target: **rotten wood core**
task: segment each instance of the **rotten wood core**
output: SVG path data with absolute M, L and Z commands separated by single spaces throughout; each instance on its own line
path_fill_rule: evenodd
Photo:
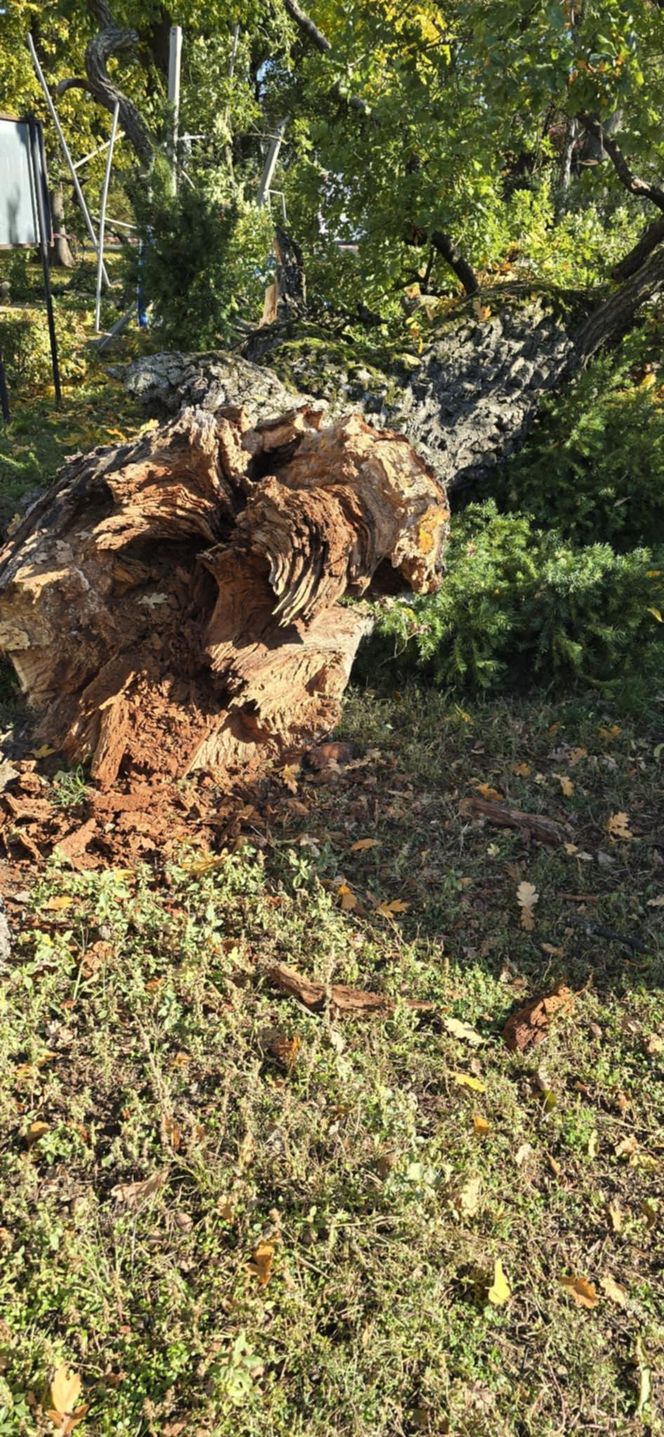
M 243 408 L 227 407 L 213 413 L 192 407 L 135 441 L 74 458 L 20 524 L 0 554 L 0 647 L 11 660 L 38 719 L 38 734 L 73 763 L 87 762 L 98 785 L 111 788 L 122 775 L 134 780 L 175 779 L 202 770 L 221 780 L 253 776 L 295 755 L 334 726 L 356 650 L 371 621 L 365 605 L 341 605 L 344 596 L 363 596 L 382 566 L 396 571 L 403 586 L 427 593 L 439 587 L 449 515 L 444 489 L 404 436 L 373 429 L 355 414 L 325 426 L 321 412 L 305 407 L 252 426 Z

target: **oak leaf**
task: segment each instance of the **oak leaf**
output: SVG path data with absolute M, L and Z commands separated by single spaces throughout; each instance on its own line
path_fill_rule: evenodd
M 478 1033 L 472 1027 L 461 1020 L 451 1017 L 442 1017 L 442 1023 L 446 1030 L 452 1035 L 473 1047 L 479 1047 L 484 1041 L 483 1037 Z
M 533 884 L 527 881 L 523 881 L 518 885 L 516 893 L 517 901 L 521 909 L 521 926 L 528 931 L 532 931 L 535 925 L 534 914 L 534 909 L 539 899 L 539 895 Z
M 629 826 L 629 815 L 624 811 L 618 811 L 608 818 L 606 827 L 609 834 L 612 838 L 627 841 L 631 840 L 635 837 Z

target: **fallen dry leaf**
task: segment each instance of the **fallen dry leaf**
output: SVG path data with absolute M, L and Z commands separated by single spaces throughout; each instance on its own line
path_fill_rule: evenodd
M 485 782 L 476 782 L 472 785 L 478 793 L 485 799 L 500 802 L 503 800 L 503 794 L 491 785 Z
M 41 905 L 44 911 L 55 912 L 63 911 L 72 906 L 75 899 L 70 895 L 58 895 L 47 900 Z
M 513 765 L 512 770 L 516 776 L 527 777 L 531 774 L 531 766 L 528 762 L 523 762 Z
M 559 1278 L 559 1283 L 572 1298 L 577 1305 L 590 1309 L 595 1308 L 600 1301 L 594 1284 L 584 1277 L 576 1276 Z
M 300 1037 L 296 1034 L 290 1035 L 274 1028 L 263 1035 L 263 1046 L 267 1055 L 273 1059 L 289 1073 L 296 1062 L 301 1043 Z
M 593 1130 L 589 1137 L 587 1148 L 588 1156 L 592 1158 L 596 1158 L 599 1148 L 599 1136 L 597 1131 Z
M 627 813 L 622 810 L 613 814 L 608 818 L 606 827 L 609 834 L 613 839 L 620 839 L 626 841 L 632 840 L 634 836 L 629 826 L 629 818 Z
M 486 1092 L 486 1086 L 482 1081 L 477 1078 L 464 1073 L 452 1072 L 449 1076 L 458 1085 L 467 1087 L 478 1092 Z
M 487 1293 L 487 1298 L 489 1302 L 496 1306 L 504 1305 L 508 1301 L 511 1296 L 511 1291 L 503 1270 L 501 1259 L 496 1259 L 494 1269 L 493 1282 Z
M 77 1406 L 81 1393 L 82 1383 L 80 1375 L 70 1370 L 66 1365 L 62 1365 L 54 1372 L 50 1385 L 50 1400 L 53 1406 L 48 1415 L 57 1431 L 58 1437 L 67 1437 L 84 1417 L 88 1409 L 87 1405 Z
M 533 930 L 535 925 L 534 914 L 534 908 L 539 900 L 539 895 L 533 884 L 527 881 L 522 881 L 517 885 L 516 897 L 521 910 L 521 923 L 523 928 L 529 931 Z
M 647 901 L 647 906 L 654 907 L 664 907 L 664 894 L 663 894 L 655 898 Z
M 648 1228 L 652 1229 L 657 1225 L 659 1218 L 659 1205 L 656 1199 L 645 1198 L 641 1200 L 639 1204 L 640 1210 L 646 1221 Z
M 650 1034 L 647 1038 L 645 1044 L 645 1050 L 648 1055 L 654 1057 L 660 1055 L 664 1050 L 664 1039 L 660 1036 L 656 1034 Z
M 620 1232 L 623 1227 L 624 1217 L 622 1209 L 618 1200 L 615 1200 L 609 1204 L 607 1209 L 613 1232 Z
M 555 774 L 561 788 L 562 795 L 566 797 L 570 797 L 574 794 L 575 786 L 572 780 L 568 776 L 560 774 Z
M 52 1405 L 56 1411 L 63 1415 L 71 1413 L 75 1408 L 81 1392 L 82 1383 L 80 1375 L 70 1370 L 66 1365 L 62 1365 L 54 1373 L 50 1387 L 50 1398 Z
M 453 1202 L 455 1207 L 460 1215 L 466 1217 L 474 1217 L 478 1211 L 481 1185 L 481 1179 L 477 1176 L 468 1180 L 460 1190 L 454 1195 Z
M 373 838 L 365 838 L 355 841 L 351 846 L 350 852 L 364 852 L 380 846 L 380 840 Z
M 452 1017 L 442 1017 L 442 1023 L 446 1030 L 452 1035 L 473 1047 L 477 1047 L 484 1043 L 484 1038 L 478 1033 L 472 1027 L 461 1020 L 456 1019 Z
M 389 902 L 384 902 L 377 905 L 374 911 L 384 916 L 388 917 L 408 911 L 410 904 L 401 900 L 393 900 Z
M 168 1176 L 168 1169 L 162 1169 L 143 1180 L 125 1184 L 119 1184 L 111 1189 L 111 1194 L 117 1202 L 130 1207 L 135 1207 L 145 1199 L 158 1192 L 166 1183 Z
M 269 1281 L 272 1273 L 275 1250 L 274 1244 L 262 1239 L 256 1246 L 253 1253 L 250 1268 L 258 1278 L 260 1285 L 265 1286 Z
M 642 1415 L 646 1407 L 650 1405 L 652 1396 L 652 1373 L 645 1354 L 642 1337 L 638 1336 L 636 1343 L 636 1357 L 639 1376 L 639 1394 L 636 1412 L 637 1417 Z
M 634 1135 L 630 1134 L 624 1138 L 615 1146 L 614 1151 L 616 1157 L 629 1159 L 637 1153 L 639 1149 L 639 1145 L 638 1141 Z
M 515 1163 L 519 1168 L 530 1158 L 534 1151 L 532 1146 L 529 1142 L 525 1142 L 520 1145 L 515 1154 Z
M 553 1019 L 571 1011 L 576 998 L 572 990 L 563 983 L 551 992 L 534 998 L 520 1008 L 508 1018 L 503 1030 L 503 1039 L 509 1050 L 522 1052 L 530 1046 L 540 1043 L 546 1035 Z
M 31 1147 L 40 1141 L 40 1140 L 49 1130 L 49 1124 L 45 1122 L 37 1121 L 31 1123 L 27 1130 L 26 1139 L 29 1147 Z
M 600 1286 L 605 1295 L 611 1300 L 622 1306 L 627 1306 L 629 1303 L 629 1298 L 627 1292 L 616 1282 L 612 1276 L 608 1274 L 600 1278 Z
M 491 1130 L 491 1125 L 487 1119 L 481 1114 L 475 1113 L 473 1116 L 473 1127 L 475 1135 L 483 1139 L 488 1135 Z
M 338 886 L 337 892 L 342 910 L 347 911 L 352 911 L 358 907 L 358 899 L 347 884 L 344 882 Z

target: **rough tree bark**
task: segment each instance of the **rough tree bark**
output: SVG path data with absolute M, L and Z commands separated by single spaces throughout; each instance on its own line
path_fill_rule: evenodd
M 382 565 L 397 572 L 402 584 L 424 592 L 438 586 L 449 515 L 444 490 L 404 437 L 371 429 L 357 414 L 324 426 L 322 412 L 305 407 L 252 426 L 244 409 L 229 405 L 214 413 L 192 407 L 138 441 L 76 457 L 22 522 L 0 555 L 0 646 L 9 655 L 39 719 L 39 733 L 72 761 L 90 761 L 92 774 L 101 786 L 113 785 L 121 774 L 134 779 L 175 778 L 203 769 L 221 780 L 250 775 L 295 753 L 333 726 L 358 644 L 371 625 L 366 607 L 339 605 L 344 595 L 362 595 Z
M 108 63 L 114 56 L 129 54 L 138 46 L 139 38 L 136 31 L 116 25 L 107 0 L 88 0 L 89 9 L 100 25 L 100 30 L 87 44 L 85 59 L 86 77 L 71 77 L 58 83 L 56 93 L 61 94 L 74 87 L 87 90 L 97 101 L 112 114 L 117 102 L 119 123 L 144 168 L 150 168 L 154 154 L 153 140 L 138 108 L 122 91 L 108 72 Z

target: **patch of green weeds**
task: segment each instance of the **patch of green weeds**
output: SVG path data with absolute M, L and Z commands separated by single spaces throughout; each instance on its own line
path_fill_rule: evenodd
M 88 1411 L 79 1431 L 99 1437 L 190 1430 L 211 1436 L 390 1437 L 397 1433 L 566 1437 L 588 1421 L 605 1433 L 657 1432 L 656 1392 L 662 1362 L 657 1225 L 661 1218 L 661 909 L 647 905 L 662 892 L 662 862 L 647 837 L 656 830 L 661 771 L 655 733 L 619 724 L 604 707 L 494 703 L 464 711 L 410 687 L 392 702 L 358 691 L 348 698 L 344 734 L 369 762 L 322 782 L 301 775 L 295 807 L 288 790 L 272 804 L 269 832 L 202 872 L 198 856 L 184 852 L 159 885 L 147 871 L 46 872 L 20 911 L 13 962 L 3 978 L 0 1030 L 2 1422 L 16 1437 L 37 1437 L 52 1369 L 65 1362 L 81 1375 Z M 326 983 L 343 982 L 433 1003 L 430 1016 L 397 1004 L 393 1015 L 354 1021 L 330 1010 L 315 1015 L 273 989 L 268 970 L 275 961 Z M 460 801 L 480 783 L 491 784 L 511 804 L 568 822 L 572 851 L 542 848 L 460 813 Z M 500 1037 L 506 1016 L 527 997 L 564 979 L 577 997 L 538 1047 L 511 1054 Z M 523 930 L 514 890 L 525 877 L 539 890 L 534 931 Z M 572 1274 L 594 1283 L 599 1298 L 592 1311 L 576 1306 L 559 1281 Z M 486 1300 L 498 1258 L 512 1294 L 501 1308 Z M 274 1032 L 300 1046 L 290 1068 L 271 1055 Z M 617 811 L 627 812 L 633 840 L 611 840 L 606 821 Z M 574 925 L 569 916 L 638 940 L 637 950 Z M 482 1041 L 473 1048 L 445 1026 L 445 1017 L 469 1023 Z M 258 1244 L 272 1253 L 267 1283 L 259 1281 Z M 647 1367 L 655 1394 L 638 1411 Z M 624 1303 L 603 1292 L 607 1276 L 625 1292 Z M 357 900 L 350 912 L 339 906 L 342 882 Z M 397 899 L 408 906 L 390 917 L 376 905 Z

